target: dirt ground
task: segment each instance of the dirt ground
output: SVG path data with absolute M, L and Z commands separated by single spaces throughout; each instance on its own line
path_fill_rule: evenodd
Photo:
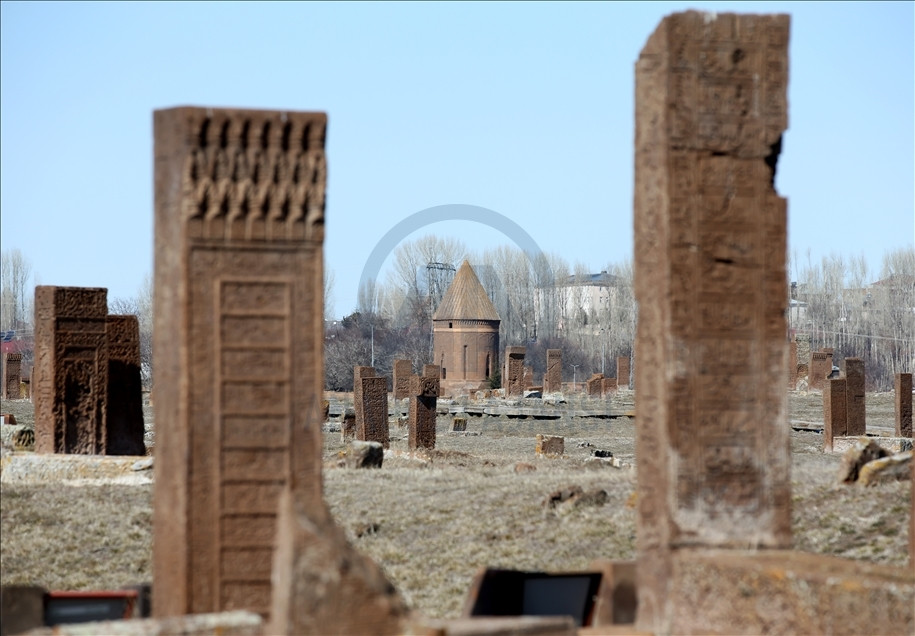
M 557 420 L 468 417 L 467 435 L 448 433 L 451 416 L 439 416 L 436 450 L 418 459 L 406 453 L 406 428 L 391 426 L 392 446 L 381 470 L 351 470 L 337 466 L 345 446 L 331 423 L 324 437 L 324 485 L 326 502 L 355 545 L 379 562 L 411 605 L 431 617 L 456 617 L 460 612 L 473 574 L 483 566 L 564 571 L 585 569 L 594 558 L 627 559 L 635 556 L 635 420 L 627 416 L 610 419 L 563 417 Z M 4 447 L 0 485 L 0 577 L 3 584 L 35 584 L 54 589 L 105 589 L 151 580 L 151 471 L 130 472 L 131 461 L 120 460 L 124 479 L 98 478 L 99 467 L 72 474 L 14 471 L 9 468 L 12 451 Z M 822 437 L 818 432 L 800 430 L 791 433 L 794 547 L 798 550 L 903 566 L 907 558 L 907 530 L 911 485 L 903 481 L 866 488 L 837 484 L 839 456 L 821 453 Z M 814 428 L 822 424 L 821 394 L 790 394 L 790 418 L 793 426 Z M 892 393 L 867 394 L 868 431 L 891 434 L 893 422 Z M 544 506 L 544 500 L 554 491 L 572 486 L 606 493 L 584 505 Z M 565 454 L 558 458 L 536 458 L 534 448 L 536 433 L 565 436 Z M 0 413 L 12 412 L 20 422 L 29 423 L 33 413 L 27 400 L 0 403 Z M 610 450 L 625 466 L 617 469 L 591 459 L 593 450 Z M 623 392 L 609 407 L 619 414 L 631 409 L 632 393 Z M 526 471 L 516 472 L 517 464 L 526 464 Z

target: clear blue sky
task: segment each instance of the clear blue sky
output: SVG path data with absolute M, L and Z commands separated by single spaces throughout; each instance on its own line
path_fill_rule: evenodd
M 815 260 L 834 252 L 867 256 L 875 281 L 885 251 L 915 244 L 915 66 L 913 3 L 489 3 L 422 4 L 168 3 L 155 4 L 2 2 L 0 76 L 0 241 L 4 250 L 18 247 L 32 263 L 37 284 L 107 286 L 111 297 L 133 296 L 153 264 L 152 110 L 181 104 L 328 111 L 327 266 L 336 273 L 335 314 L 352 311 L 362 268 L 377 240 L 400 219 L 431 206 L 458 203 L 487 207 L 522 225 L 541 248 L 594 269 L 632 257 L 633 66 L 645 41 L 664 15 L 684 9 L 791 13 L 789 124 L 778 169 L 777 189 L 789 199 L 789 248 Z M 430 225 L 417 233 L 450 233 L 476 249 L 511 242 L 480 223 Z

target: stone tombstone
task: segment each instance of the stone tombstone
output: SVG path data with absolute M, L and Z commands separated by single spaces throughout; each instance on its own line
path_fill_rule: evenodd
M 675 607 L 670 599 L 676 553 L 687 546 L 732 549 L 740 546 L 787 547 L 791 543 L 790 464 L 784 370 L 788 362 L 786 339 L 786 203 L 772 187 L 782 134 L 787 126 L 787 55 L 789 16 L 689 12 L 666 16 L 646 43 L 636 64 L 634 233 L 635 289 L 639 310 L 636 349 L 638 492 L 638 628 L 663 633 L 671 631 Z
M 145 455 L 146 451 L 144 440 L 145 431 L 142 404 L 142 391 L 140 361 L 140 339 L 138 318 L 134 315 L 108 315 L 106 326 L 108 349 L 108 373 L 106 425 L 106 453 L 113 455 Z
M 363 377 L 361 381 L 361 406 L 363 427 L 362 431 L 357 431 L 357 439 L 364 441 L 380 442 L 385 449 L 389 446 L 388 410 L 387 399 L 387 377 Z
M 845 378 L 834 378 L 824 381 L 823 398 L 824 426 L 824 450 L 831 452 L 833 448 L 833 441 L 835 437 L 843 437 L 847 435 L 847 424 L 846 395 L 847 387 Z
M 789 353 L 788 376 L 787 381 L 789 390 L 796 390 L 798 378 L 798 343 L 794 340 L 789 341 Z
M 410 390 L 410 379 L 413 373 L 412 366 L 412 361 L 407 359 L 398 359 L 394 361 L 393 370 L 393 388 L 394 398 L 397 400 L 408 398 Z
M 525 365 L 523 368 L 523 388 L 526 389 L 534 385 L 534 374 L 532 366 Z
M 421 377 L 428 378 L 432 378 L 441 379 L 441 368 L 439 365 L 431 364 L 424 364 L 422 370 Z
M 564 454 L 564 437 L 551 435 L 537 434 L 535 438 L 535 454 L 547 456 L 560 456 Z
M 852 436 L 866 435 L 865 388 L 865 365 L 863 360 L 859 358 L 846 358 L 842 364 L 844 376 L 846 380 L 846 399 L 847 435 Z
M 617 378 L 602 378 L 601 383 L 601 393 L 602 397 L 606 398 L 610 397 L 618 391 L 618 382 Z
M 795 335 L 794 341 L 797 343 L 797 360 L 798 364 L 806 364 L 809 368 L 811 348 L 809 334 L 803 334 L 799 333 Z
M 365 441 L 366 437 L 364 411 L 363 409 L 362 388 L 363 388 L 362 379 L 371 377 L 375 377 L 375 368 L 368 366 L 354 366 L 354 380 L 353 389 L 355 416 L 356 439 Z
M 107 289 L 99 288 L 36 286 L 35 291 L 35 362 L 33 371 L 34 389 L 36 453 L 102 454 L 106 452 L 106 412 L 108 381 Z
M 22 378 L 21 370 L 22 364 L 22 353 L 6 353 L 3 366 L 4 388 L 4 395 L 5 399 L 20 399 L 22 396 L 21 392 Z
M 321 113 L 180 107 L 154 112 L 155 218 L 155 333 L 166 336 L 155 339 L 157 419 L 153 536 L 153 614 L 163 616 L 245 609 L 270 616 L 267 633 L 398 633 L 405 606 L 377 566 L 350 547 L 322 498 L 323 298 L 323 258 L 326 114 Z
M 808 376 L 808 388 L 812 390 L 822 390 L 826 378 L 831 372 L 831 354 L 820 351 L 814 351 L 810 353 L 810 362 Z
M 544 376 L 544 392 L 549 393 L 561 392 L 562 388 L 562 354 L 561 349 L 548 349 L 546 353 L 546 372 Z
M 627 356 L 621 356 L 617 358 L 617 387 L 620 389 L 630 389 L 630 358 Z
M 506 347 L 505 354 L 505 362 L 502 380 L 502 384 L 506 391 L 506 397 L 517 397 L 523 395 L 524 383 L 524 359 L 526 351 L 525 347 L 517 346 Z
M 894 390 L 895 436 L 913 438 L 913 425 L 912 396 L 913 382 L 911 373 L 896 373 L 894 379 Z
M 411 381 L 411 391 L 409 413 L 408 445 L 411 451 L 420 448 L 435 449 L 436 437 L 436 417 L 437 399 L 440 388 L 440 378 L 433 376 L 412 376 Z
M 587 393 L 589 397 L 601 397 L 602 393 L 602 383 L 604 378 L 603 374 L 595 373 L 587 380 Z

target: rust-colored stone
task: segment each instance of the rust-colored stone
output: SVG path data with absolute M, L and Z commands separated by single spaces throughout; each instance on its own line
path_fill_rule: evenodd
M 524 383 L 524 359 L 526 351 L 525 347 L 515 346 L 505 348 L 505 368 L 503 372 L 502 384 L 506 391 L 506 397 L 519 397 L 523 395 Z
M 354 378 L 353 393 L 354 399 L 356 439 L 366 441 L 365 419 L 364 415 L 362 395 L 362 379 L 371 377 L 375 377 L 375 368 L 367 366 L 354 366 Z
M 604 398 L 608 398 L 617 393 L 618 389 L 617 378 L 601 378 L 601 396 Z
M 617 373 L 616 377 L 617 381 L 617 387 L 620 389 L 630 389 L 630 358 L 627 356 L 621 356 L 617 358 Z
M 430 449 L 435 448 L 436 438 L 436 418 L 437 400 L 440 390 L 440 379 L 434 375 L 430 377 L 424 376 L 415 376 L 411 377 L 409 414 L 408 445 L 411 450 L 422 448 Z M 424 371 L 434 372 L 434 370 L 424 367 Z
M 912 397 L 913 381 L 911 373 L 896 373 L 894 379 L 894 395 L 895 435 L 898 437 L 913 437 L 913 422 Z
M 144 430 L 140 360 L 140 339 L 138 318 L 134 315 L 107 315 L 106 333 L 108 348 L 108 371 L 106 427 L 106 453 L 114 455 L 145 455 Z
M 602 396 L 602 392 L 604 376 L 599 373 L 595 373 L 587 381 L 587 393 L 589 397 L 598 398 Z
M 432 378 L 441 379 L 441 368 L 439 365 L 431 364 L 424 364 L 422 370 L 421 376 L 425 378 Z
M 357 432 L 357 439 L 364 441 L 372 441 L 381 443 L 386 449 L 389 445 L 388 408 L 387 401 L 387 377 L 362 377 L 361 382 L 361 411 L 363 415 L 363 424 L 362 437 Z
M 556 436 L 537 434 L 536 436 L 535 452 L 537 455 L 556 456 L 564 455 L 564 437 L 560 436 Z
M 834 378 L 825 380 L 823 392 L 824 433 L 824 450 L 832 452 L 834 438 L 846 436 L 847 430 L 846 395 L 847 387 L 845 378 Z
M 865 368 L 864 361 L 859 358 L 846 358 L 842 363 L 843 371 L 846 381 L 846 402 L 847 436 L 853 436 L 866 435 L 865 386 Z
M 638 492 L 638 526 L 639 628 L 665 633 L 676 629 L 672 554 L 684 546 L 737 547 L 749 544 L 772 548 L 790 546 L 790 464 L 784 370 L 787 364 L 786 326 L 786 202 L 773 190 L 774 172 L 787 119 L 787 73 L 788 15 L 714 14 L 693 11 L 666 16 L 645 45 L 636 66 L 635 205 L 635 287 L 639 308 L 636 350 Z
M 794 340 L 789 341 L 789 353 L 788 376 L 788 389 L 793 391 L 797 388 L 798 374 L 798 343 Z
M 549 393 L 560 392 L 562 389 L 562 354 L 561 349 L 548 349 L 546 353 L 546 371 L 544 377 L 544 392 Z
M 22 398 L 21 391 L 22 378 L 21 373 L 22 354 L 18 353 L 6 353 L 3 366 L 4 386 L 4 395 L 5 399 L 18 399 Z
M 831 372 L 831 354 L 821 351 L 814 351 L 810 353 L 810 361 L 808 377 L 808 388 L 812 390 L 822 390 L 824 384 L 827 377 Z
M 413 372 L 412 367 L 412 361 L 405 359 L 398 359 L 394 361 L 393 370 L 393 393 L 396 400 L 404 399 L 409 397 L 410 378 Z
M 322 499 L 323 257 L 326 115 L 314 113 L 180 107 L 155 112 L 155 278 L 156 440 L 153 558 L 153 611 L 157 617 L 243 608 L 270 615 L 269 634 L 398 632 L 405 605 L 376 566 L 349 546 Z
M 107 290 L 100 288 L 37 286 L 35 290 L 35 343 L 34 392 L 36 453 L 53 453 L 104 454 L 107 442 L 105 429 L 108 379 L 108 345 L 106 333 L 107 313 Z

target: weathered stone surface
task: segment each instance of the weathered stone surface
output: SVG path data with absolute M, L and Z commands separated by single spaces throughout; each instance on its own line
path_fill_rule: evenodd
M 415 384 L 423 385 L 410 390 L 414 394 L 410 397 L 409 414 L 408 447 L 412 450 L 422 448 L 431 449 L 435 448 L 436 438 L 436 414 L 438 386 L 438 379 L 432 378 L 413 378 L 420 381 Z M 422 388 L 431 383 L 432 387 L 428 389 Z
M 587 392 L 588 396 L 597 398 L 602 396 L 602 392 L 604 376 L 599 373 L 595 373 L 587 381 Z
M 461 432 L 466 431 L 467 423 L 467 417 L 453 417 L 452 424 L 450 430 L 453 432 Z
M 605 398 L 609 398 L 618 391 L 617 378 L 602 378 L 601 383 L 601 396 Z
M 157 617 L 241 608 L 271 615 L 270 634 L 397 632 L 403 605 L 378 568 L 348 546 L 322 498 L 323 301 L 323 254 L 326 116 L 322 113 L 239 110 L 182 107 L 155 112 L 155 332 L 169 337 L 155 339 L 156 450 L 154 510 L 153 612 Z
M 371 377 L 375 377 L 375 368 L 367 366 L 354 366 L 354 390 L 353 388 L 355 416 L 356 436 L 357 439 L 366 440 L 364 410 L 364 405 L 362 397 L 362 379 Z
M 6 353 L 4 361 L 3 368 L 4 382 L 3 386 L 5 399 L 20 399 L 22 378 L 21 374 L 22 354 L 18 353 Z
M 346 453 L 346 465 L 350 468 L 381 468 L 383 463 L 384 447 L 380 442 L 374 441 L 367 441 L 355 440 L 350 443 Z
M 790 466 L 784 370 L 787 364 L 786 321 L 786 202 L 773 190 L 774 173 L 787 118 L 787 71 L 788 15 L 710 14 L 691 11 L 667 16 L 648 40 L 636 65 L 635 288 L 639 309 L 636 349 L 638 492 L 639 627 L 664 633 L 679 628 L 678 580 L 672 576 L 676 551 L 694 545 L 728 548 L 750 544 L 769 548 L 788 547 L 791 539 Z
M 845 437 L 847 430 L 846 411 L 846 378 L 834 378 L 825 380 L 823 394 L 824 430 L 824 450 L 832 452 L 834 437 Z
M 357 429 L 357 440 L 380 442 L 386 449 L 389 444 L 389 433 L 387 399 L 387 377 L 362 377 L 361 382 L 360 400 L 363 417 L 363 428 L 361 432 Z
M 911 465 L 913 457 L 913 451 L 909 450 L 868 462 L 860 468 L 858 476 L 857 483 L 867 486 L 894 481 L 908 481 L 911 476 Z
M 913 382 L 911 373 L 897 373 L 894 378 L 894 397 L 895 435 L 898 437 L 913 437 L 913 424 L 912 395 Z
M 106 332 L 108 351 L 108 373 L 106 427 L 106 454 L 119 455 L 144 455 L 146 451 L 144 440 L 145 431 L 142 406 L 142 390 L 140 360 L 140 339 L 138 318 L 134 315 L 107 315 Z
M 25 631 L 44 626 L 44 597 L 46 590 L 38 586 L 4 585 L 0 587 L 0 626 L 3 636 L 25 633 Z
M 537 434 L 536 439 L 535 453 L 538 455 L 546 455 L 559 456 L 564 454 L 564 438 L 560 436 L 556 436 Z
M 815 351 L 810 354 L 811 358 L 808 376 L 808 387 L 812 390 L 821 390 L 824 384 L 826 379 L 831 373 L 831 354 L 821 351 Z
M 34 386 L 36 452 L 44 453 L 104 454 L 106 447 L 106 412 L 108 383 L 107 290 L 99 288 L 36 286 L 35 291 L 35 349 Z
M 628 390 L 630 387 L 630 376 L 631 372 L 630 363 L 630 358 L 627 356 L 621 356 L 617 358 L 617 373 L 616 377 L 617 381 L 617 385 L 619 389 L 624 389 Z
M 915 630 L 915 578 L 906 568 L 783 550 L 728 550 L 682 549 L 673 554 L 669 605 L 674 608 L 672 622 L 677 634 L 912 634 Z
M 216 633 L 222 636 L 263 636 L 264 621 L 259 615 L 246 611 L 231 611 L 211 614 L 199 614 L 161 618 L 139 619 L 68 624 L 32 630 L 29 634 L 33 636 L 95 636 L 101 634 L 108 636 L 208 636 Z
M 846 379 L 846 402 L 847 436 L 866 435 L 865 386 L 865 368 L 864 361 L 859 358 L 846 358 L 842 363 L 844 375 Z
M 798 344 L 796 340 L 791 340 L 789 343 L 789 353 L 788 376 L 788 389 L 793 391 L 797 389 L 798 373 Z
M 637 607 L 637 566 L 636 561 L 614 561 L 599 559 L 589 564 L 589 569 L 602 572 L 602 577 L 600 587 L 597 595 L 592 626 L 601 627 L 612 625 L 630 625 L 635 622 Z
M 840 467 L 838 477 L 840 482 L 848 483 L 857 482 L 861 468 L 869 462 L 891 455 L 888 451 L 882 447 L 875 441 L 862 437 L 857 440 L 857 442 L 844 453 Z
M 548 349 L 546 353 L 546 371 L 544 377 L 544 392 L 549 393 L 560 392 L 562 389 L 562 354 L 561 349 Z
M 393 370 L 393 388 L 394 398 L 398 400 L 408 398 L 409 394 L 410 379 L 412 375 L 412 360 L 398 359 L 394 361 Z
M 423 367 L 421 377 L 428 378 L 441 379 L 441 366 L 434 364 L 424 364 Z
M 524 384 L 524 359 L 526 350 L 525 347 L 513 346 L 505 349 L 505 367 L 502 378 L 502 383 L 506 393 L 506 397 L 519 397 L 523 394 Z

